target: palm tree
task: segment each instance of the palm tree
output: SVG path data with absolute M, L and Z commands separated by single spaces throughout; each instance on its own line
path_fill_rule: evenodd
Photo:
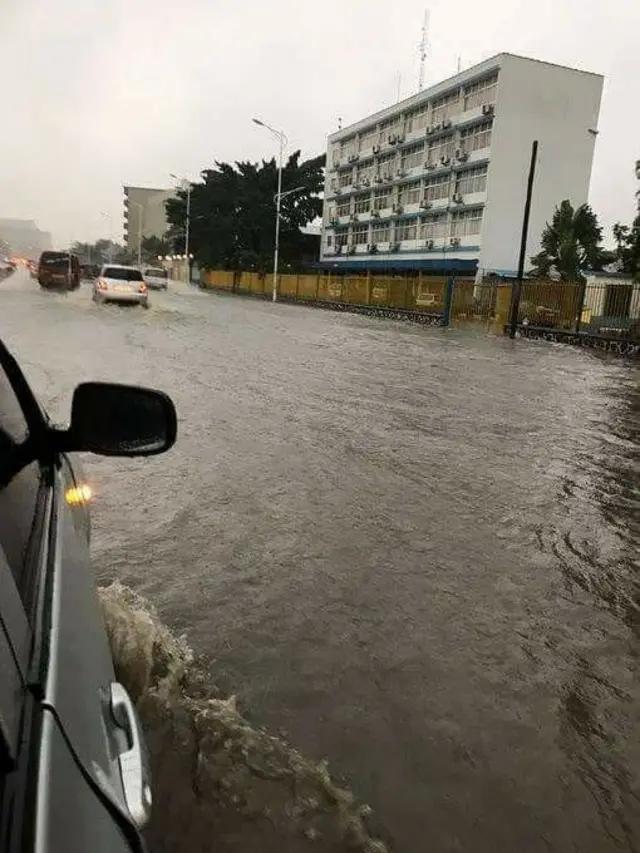
M 583 274 L 585 270 L 598 268 L 601 262 L 602 254 L 601 244 L 602 232 L 595 214 L 587 203 L 574 209 L 569 200 L 564 200 L 555 210 L 551 223 L 547 223 L 541 238 L 541 251 L 530 259 L 533 266 L 532 275 L 546 279 L 555 272 L 562 281 L 586 281 Z

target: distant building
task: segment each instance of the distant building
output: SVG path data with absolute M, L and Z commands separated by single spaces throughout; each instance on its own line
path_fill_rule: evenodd
M 39 256 L 41 252 L 52 248 L 51 234 L 40 230 L 34 221 L 17 219 L 0 219 L 0 242 L 7 247 L 7 253 L 35 259 Z
M 124 186 L 125 199 L 124 204 L 124 221 L 123 228 L 125 245 L 131 250 L 137 253 L 139 242 L 147 237 L 164 238 L 168 225 L 166 218 L 165 203 L 168 199 L 176 197 L 176 189 L 165 189 Z
M 515 275 L 517 268 L 532 141 L 540 141 L 530 220 L 527 258 L 538 252 L 542 231 L 558 203 L 568 198 L 575 207 L 587 202 L 604 77 L 510 54 L 504 52 L 329 136 L 322 235 L 321 266 L 354 271 L 381 268 L 436 270 L 456 269 L 466 273 Z

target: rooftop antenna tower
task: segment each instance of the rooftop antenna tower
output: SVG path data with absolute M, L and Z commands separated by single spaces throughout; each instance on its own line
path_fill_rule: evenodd
M 425 11 L 422 29 L 422 37 L 419 48 L 420 50 L 420 64 L 418 90 L 422 91 L 424 87 L 424 82 L 425 70 L 428 48 L 429 9 L 426 9 Z

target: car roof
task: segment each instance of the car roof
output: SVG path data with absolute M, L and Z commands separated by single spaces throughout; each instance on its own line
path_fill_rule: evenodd
M 103 269 L 109 268 L 112 269 L 120 269 L 140 271 L 138 267 L 133 266 L 114 264 L 108 263 L 103 265 Z

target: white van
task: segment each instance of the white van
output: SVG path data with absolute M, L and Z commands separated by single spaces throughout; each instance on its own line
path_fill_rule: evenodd
M 168 272 L 161 268 L 156 268 L 146 267 L 142 269 L 143 278 L 149 289 L 168 289 Z

